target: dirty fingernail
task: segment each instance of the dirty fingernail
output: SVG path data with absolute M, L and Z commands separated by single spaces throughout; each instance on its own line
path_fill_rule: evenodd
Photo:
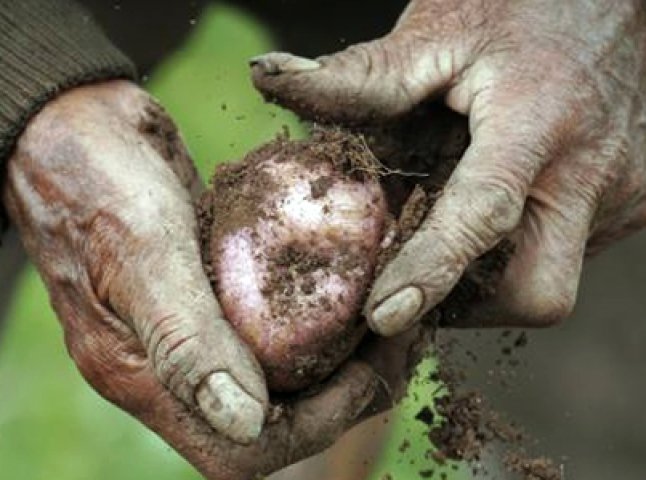
M 315 70 L 321 68 L 321 64 L 317 61 L 292 55 L 288 53 L 278 52 L 273 52 L 267 54 L 254 57 L 249 61 L 250 67 L 259 67 L 265 74 L 272 75 L 276 75 L 287 72 L 301 72 Z
M 416 287 L 406 287 L 385 300 L 374 310 L 371 316 L 371 328 L 377 333 L 384 336 L 391 336 L 402 332 L 409 328 L 422 307 L 424 302 L 424 296 L 422 291 Z
M 248 444 L 259 438 L 264 422 L 264 412 L 261 404 L 244 391 L 236 381 L 227 372 L 215 372 L 201 385 L 196 394 L 197 402 L 204 416 L 214 429 L 238 443 L 243 444 Z

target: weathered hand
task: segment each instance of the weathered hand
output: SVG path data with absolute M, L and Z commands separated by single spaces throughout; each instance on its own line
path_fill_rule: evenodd
M 305 116 L 348 123 L 365 123 L 396 119 L 426 99 L 442 95 L 449 107 L 468 116 L 472 141 L 424 224 L 376 282 L 367 307 L 372 329 L 388 336 L 409 328 L 419 318 L 446 297 L 471 262 L 508 236 L 515 244 L 515 251 L 493 300 L 480 308 L 472 321 L 479 325 L 549 326 L 567 316 L 574 306 L 584 254 L 597 250 L 646 224 L 646 14 L 643 1 L 577 0 L 483 0 L 413 0 L 390 35 L 373 42 L 353 46 L 345 51 L 313 61 L 278 52 L 253 59 L 254 83 L 267 96 Z
M 189 191 L 198 192 L 201 185 L 172 122 L 142 90 L 126 82 L 110 82 L 71 90 L 48 104 L 27 126 L 9 163 L 4 198 L 10 217 L 19 228 L 24 243 L 49 290 L 52 303 L 64 327 L 69 351 L 86 378 L 104 395 L 129 410 L 127 398 L 135 393 L 128 378 L 129 370 L 154 371 L 158 381 L 188 407 L 196 409 L 215 430 L 243 444 L 259 436 L 267 407 L 267 394 L 262 374 L 255 360 L 224 319 L 201 266 L 195 219 Z M 96 349 L 101 342 L 113 342 L 116 350 L 126 339 L 131 351 L 119 364 Z M 116 377 L 106 391 L 107 373 Z M 112 334 L 104 339 L 103 330 Z

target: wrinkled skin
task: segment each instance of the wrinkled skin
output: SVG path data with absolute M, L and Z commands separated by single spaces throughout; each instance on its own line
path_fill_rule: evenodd
M 97 392 L 147 425 L 194 465 L 206 478 L 216 480 L 252 480 L 322 451 L 361 419 L 384 410 L 403 394 L 410 366 L 415 364 L 428 340 L 428 332 L 420 329 L 389 342 L 374 338 L 315 394 L 287 404 L 282 415 L 272 414 L 255 441 L 250 441 L 248 422 L 255 410 L 245 410 L 245 399 L 219 409 L 217 397 L 227 399 L 220 391 L 204 387 L 216 371 L 220 389 L 231 388 L 222 383 L 222 372 L 228 372 L 257 402 L 268 405 L 263 376 L 252 356 L 225 322 L 201 266 L 196 236 L 196 221 L 191 202 L 202 190 L 196 172 L 170 119 L 146 93 L 128 82 L 115 81 L 70 90 L 51 102 L 30 122 L 8 164 L 7 180 L 2 192 L 4 203 L 48 289 L 52 303 L 62 325 L 68 350 L 80 371 Z M 222 410 L 230 422 L 222 424 Z M 381 381 L 389 385 L 386 389 L 378 388 Z
M 494 298 L 477 308 L 472 318 L 462 319 L 460 325 L 486 325 L 549 326 L 565 318 L 574 306 L 584 257 L 643 227 L 646 220 L 646 111 L 646 15 L 642 1 L 577 0 L 551 1 L 465 0 L 413 0 L 391 33 L 384 37 L 314 61 L 278 52 L 252 59 L 255 85 L 269 98 L 290 107 L 303 116 L 354 124 L 396 121 L 426 99 L 441 97 L 449 107 L 468 117 L 472 142 L 422 227 L 377 280 L 365 310 L 374 331 L 390 336 L 406 329 L 446 297 L 471 262 L 506 237 L 515 242 L 515 250 Z
M 12 221 L 17 225 L 26 248 L 47 285 L 55 311 L 63 321 L 69 350 L 89 382 L 98 381 L 86 357 L 93 357 L 93 338 L 77 334 L 77 323 L 99 316 L 123 336 L 134 335 L 144 349 L 158 380 L 188 407 L 197 409 L 213 428 L 244 444 L 259 435 L 268 401 L 263 378 L 256 361 L 225 322 L 202 269 L 189 190 L 198 191 L 199 183 L 180 140 L 161 110 L 138 88 L 126 82 L 111 82 L 101 85 L 76 89 L 51 102 L 28 124 L 9 163 L 4 199 Z

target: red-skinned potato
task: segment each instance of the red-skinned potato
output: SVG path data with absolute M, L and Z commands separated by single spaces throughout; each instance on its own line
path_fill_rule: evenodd
M 305 388 L 325 378 L 351 354 L 368 328 L 360 314 L 376 263 L 387 214 L 386 200 L 374 170 L 370 152 L 360 140 L 338 132 L 321 133 L 308 141 L 277 140 L 251 153 L 240 163 L 221 166 L 214 176 L 212 189 L 202 198 L 200 209 L 205 263 L 226 316 L 246 343 L 251 347 L 264 369 L 270 390 L 277 392 L 289 392 Z

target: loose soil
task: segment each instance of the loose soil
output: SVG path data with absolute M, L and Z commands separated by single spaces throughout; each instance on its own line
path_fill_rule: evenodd
M 475 477 L 484 478 L 491 476 L 486 467 L 485 457 L 491 458 L 503 452 L 502 466 L 509 472 L 524 480 L 563 480 L 561 468 L 548 458 L 532 456 L 529 450 L 533 442 L 531 436 L 519 425 L 494 409 L 488 402 L 483 393 L 475 389 L 465 389 L 465 368 L 456 359 L 455 350 L 460 348 L 459 342 L 453 341 L 435 344 L 439 368 L 432 375 L 431 380 L 443 384 L 442 390 L 433 400 L 432 406 L 422 408 L 415 418 L 429 426 L 428 437 L 434 448 L 431 453 L 440 466 L 450 461 L 467 461 Z M 527 335 L 522 331 L 512 343 L 506 342 L 501 351 L 502 356 L 511 357 L 516 350 L 524 348 L 527 342 Z M 478 360 L 468 351 L 463 353 L 477 364 Z M 446 472 L 446 467 L 441 468 L 436 473 Z M 507 339 L 509 330 L 501 334 Z

